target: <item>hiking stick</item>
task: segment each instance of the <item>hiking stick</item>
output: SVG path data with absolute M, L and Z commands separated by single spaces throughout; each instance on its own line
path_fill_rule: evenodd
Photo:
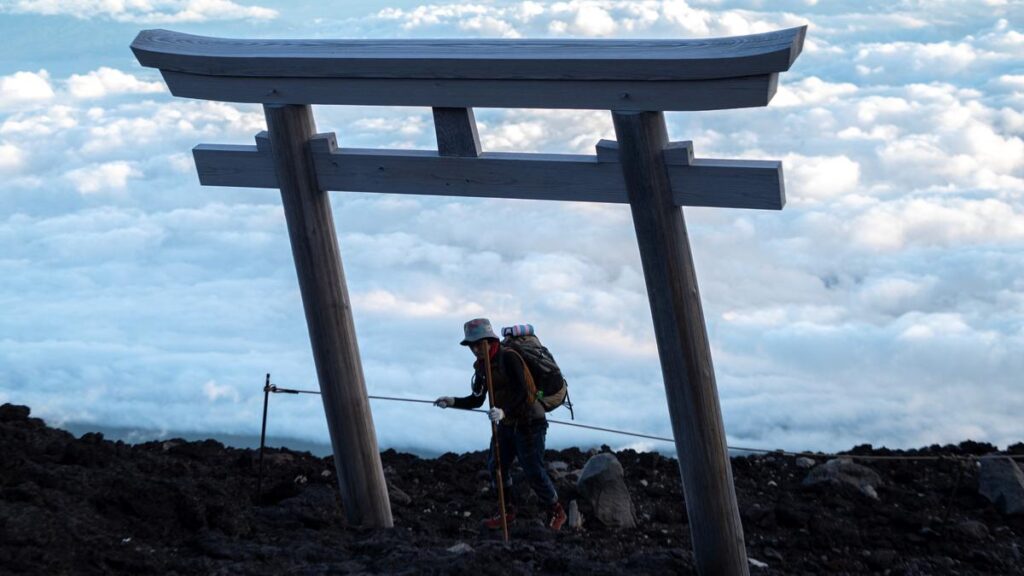
M 491 420 L 493 446 L 496 466 L 500 516 L 501 516 L 504 538 L 505 543 L 509 543 L 509 535 L 507 521 L 504 495 L 503 474 L 501 466 L 500 445 L 498 433 L 498 423 Z M 490 341 L 485 341 L 486 350 L 484 359 L 482 361 L 485 367 L 485 379 L 488 390 L 489 407 L 494 409 L 494 392 L 492 382 L 492 375 L 490 359 Z

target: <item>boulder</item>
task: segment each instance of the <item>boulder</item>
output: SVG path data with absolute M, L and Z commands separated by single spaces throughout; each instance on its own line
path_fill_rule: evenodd
M 986 525 L 976 520 L 966 520 L 956 525 L 955 530 L 968 539 L 978 541 L 983 541 L 988 539 L 990 533 Z
M 550 475 L 553 480 L 558 480 L 565 476 L 569 470 L 569 464 L 563 461 L 552 461 L 547 463 L 547 468 Z
M 796 467 L 803 469 L 809 469 L 813 467 L 816 463 L 813 459 L 806 457 L 798 457 L 795 461 Z
M 458 555 L 467 554 L 473 552 L 473 548 L 468 544 L 464 542 L 460 542 L 452 546 L 447 549 L 448 552 Z
M 989 456 L 980 459 L 979 482 L 979 493 L 992 502 L 1001 513 L 1008 515 L 1024 514 L 1024 474 L 1016 462 L 1011 458 L 1003 456 Z
M 390 482 L 386 483 L 388 491 L 390 503 L 406 506 L 410 505 L 412 502 L 412 498 L 405 492 Z
M 577 488 L 590 505 L 596 518 L 603 524 L 610 527 L 625 528 L 634 528 L 636 524 L 635 512 L 628 489 L 625 483 L 622 465 L 613 453 L 606 452 L 593 455 L 587 462 L 577 483 Z
M 30 411 L 29 407 L 6 403 L 0 406 L 0 422 L 6 422 L 23 421 L 28 419 L 30 415 Z
M 847 485 L 854 487 L 860 492 L 873 499 L 878 499 L 876 488 L 882 484 L 880 476 L 873 470 L 865 466 L 857 464 L 848 458 L 836 458 L 829 461 L 812 469 L 803 481 L 803 486 L 811 486 L 823 484 L 834 486 Z

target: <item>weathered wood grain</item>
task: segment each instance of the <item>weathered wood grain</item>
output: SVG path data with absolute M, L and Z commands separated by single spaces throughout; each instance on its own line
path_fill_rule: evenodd
M 801 51 L 807 26 L 758 34 L 721 38 L 673 40 L 583 40 L 561 39 L 527 40 L 447 40 L 425 39 L 382 40 L 324 40 L 230 39 L 197 36 L 159 29 L 141 31 L 130 46 L 142 66 L 209 76 L 324 78 L 523 80 L 694 80 L 763 75 L 787 71 Z
M 394 524 L 363 374 L 350 303 L 333 220 L 329 196 L 318 183 L 309 149 L 309 141 L 316 134 L 310 106 L 267 105 L 264 110 L 268 126 L 267 146 L 280 190 L 321 392 L 327 419 L 344 511 L 350 524 L 368 527 L 390 527 Z
M 443 156 L 478 157 L 482 152 L 474 114 L 472 108 L 440 108 L 434 107 L 432 111 L 439 154 Z
M 656 112 L 612 113 L 619 149 L 621 170 L 628 193 L 649 299 L 683 484 L 697 571 L 703 575 L 735 576 L 748 574 L 743 532 L 736 499 L 710 350 L 694 266 L 682 210 L 675 205 L 669 171 L 665 162 L 665 150 L 669 143 L 663 114 Z
M 206 186 L 222 186 L 260 188 L 279 188 L 276 172 L 271 154 L 260 152 L 255 146 L 199 144 L 192 149 L 200 184 Z
M 696 111 L 766 106 L 776 92 L 777 74 L 706 80 L 677 81 L 603 80 L 586 81 L 425 79 L 280 78 L 199 75 L 165 70 L 161 73 L 174 96 L 229 102 L 297 104 L 409 106 L 460 108 L 488 107 L 495 108 L 523 108 Z
M 624 203 L 628 200 L 617 157 L 615 141 L 601 141 L 608 150 L 601 156 L 557 154 L 483 153 L 478 157 L 444 157 L 431 150 L 337 149 L 332 135 L 322 134 L 312 138 L 311 151 L 319 185 L 326 190 L 404 194 Z M 689 165 L 671 163 L 668 167 L 675 205 L 779 210 L 784 204 L 781 162 L 772 161 L 694 159 Z M 218 146 L 205 144 L 196 147 L 193 152 L 202 185 L 277 188 L 271 157 L 252 146 Z M 677 163 L 686 159 L 678 154 L 666 154 L 666 159 Z
M 670 165 L 681 165 L 690 166 L 694 161 L 694 157 L 692 141 L 679 141 L 677 142 L 670 142 L 665 148 L 662 153 L 666 163 Z
M 693 147 L 692 141 L 677 141 L 675 142 L 669 142 L 662 152 L 665 163 L 669 165 L 679 165 L 688 166 L 692 164 L 694 160 Z M 619 153 L 618 144 L 616 141 L 601 139 L 596 146 L 598 160 L 602 162 L 619 162 Z M 713 160 L 709 162 L 721 162 Z

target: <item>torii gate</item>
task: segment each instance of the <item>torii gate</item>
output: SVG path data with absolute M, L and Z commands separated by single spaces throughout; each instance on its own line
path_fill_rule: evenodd
M 263 104 L 269 130 L 256 135 L 256 146 L 200 145 L 192 150 L 202 185 L 280 189 L 329 429 L 345 512 L 351 524 L 388 528 L 393 524 L 327 190 L 626 203 L 630 204 L 652 313 L 698 571 L 703 575 L 749 573 L 707 334 L 681 205 L 780 210 L 785 202 L 781 162 L 695 159 L 691 142 L 669 142 L 663 111 L 692 111 L 765 106 L 775 93 L 779 73 L 788 70 L 801 51 L 806 26 L 763 34 L 704 40 L 228 40 L 152 29 L 140 32 L 131 47 L 142 66 L 159 68 L 173 96 Z M 488 153 L 481 150 L 472 107 L 584 109 L 611 110 L 617 141 L 599 141 L 594 155 Z M 416 106 L 432 107 L 439 150 L 338 149 L 333 133 L 316 134 L 312 104 Z

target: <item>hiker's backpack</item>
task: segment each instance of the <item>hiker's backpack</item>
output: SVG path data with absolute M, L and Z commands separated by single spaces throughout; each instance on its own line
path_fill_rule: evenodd
M 529 324 L 521 324 L 502 328 L 503 345 L 517 353 L 522 360 L 527 371 L 526 377 L 528 386 L 532 383 L 535 390 L 535 397 L 547 413 L 564 404 L 569 409 L 572 420 L 574 418 L 573 407 L 568 395 L 567 384 L 559 367 L 550 352 L 540 341 L 536 335 L 533 326 Z

